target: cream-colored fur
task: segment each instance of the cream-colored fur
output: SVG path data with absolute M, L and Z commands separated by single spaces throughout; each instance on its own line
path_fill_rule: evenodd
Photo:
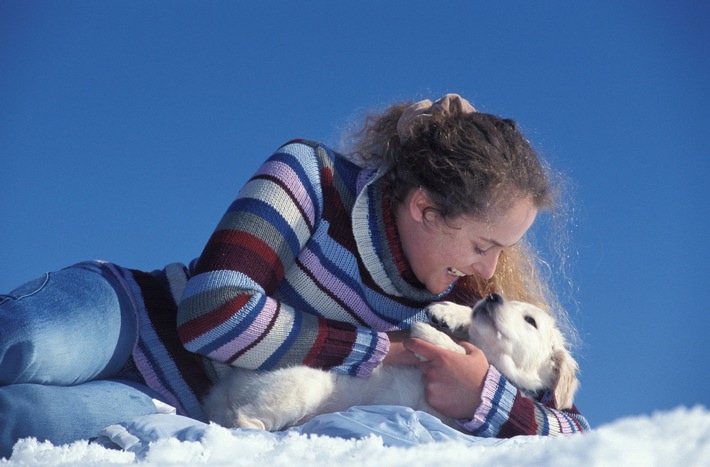
M 433 414 L 452 426 L 457 426 L 430 407 L 425 400 L 420 371 L 415 367 L 379 365 L 368 378 L 353 377 L 302 366 L 298 366 L 271 371 L 257 371 L 234 368 L 211 390 L 204 402 L 204 408 L 210 420 L 227 427 L 246 427 L 273 431 L 304 423 L 316 415 L 343 410 L 356 405 L 402 405 Z M 446 302 L 433 304 L 426 311 L 433 325 L 464 337 L 483 351 L 489 361 L 518 388 L 534 393 L 543 390 L 554 390 L 557 409 L 571 408 L 578 383 L 576 375 L 578 367 L 566 347 L 565 339 L 556 327 L 552 316 L 539 308 L 523 302 L 504 302 L 497 294 L 480 301 L 472 308 Z M 411 330 L 411 335 L 456 352 L 464 353 L 463 349 L 446 334 L 425 323 L 415 323 Z

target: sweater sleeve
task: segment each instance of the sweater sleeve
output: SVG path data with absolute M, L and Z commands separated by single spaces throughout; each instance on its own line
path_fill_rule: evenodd
M 249 369 L 270 369 L 298 364 L 331 369 L 337 372 L 362 376 L 367 376 L 388 352 L 389 342 L 385 334 L 346 323 L 329 320 L 300 310 L 275 298 L 277 289 L 309 239 L 315 232 L 322 215 L 323 201 L 322 177 L 332 176 L 332 167 L 315 145 L 294 141 L 282 147 L 268 159 L 242 189 L 221 220 L 196 264 L 194 274 L 188 282 L 178 308 L 178 332 L 183 345 L 190 351 L 215 361 Z
M 590 430 L 590 426 L 584 417 L 573 407 L 568 410 L 556 410 L 550 404 L 534 401 L 526 397 L 514 386 L 494 367 L 490 366 L 481 397 L 482 401 L 472 420 L 460 420 L 459 424 L 473 435 L 483 437 L 509 438 L 520 435 L 531 435 L 552 436 L 567 435 Z

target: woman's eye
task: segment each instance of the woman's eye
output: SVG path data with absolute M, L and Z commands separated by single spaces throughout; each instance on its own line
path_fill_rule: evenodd
M 485 250 L 481 249 L 478 245 L 474 245 L 474 252 L 478 255 L 484 256 L 487 252 L 487 250 Z
M 525 318 L 524 318 L 527 323 L 531 325 L 537 329 L 537 327 L 535 319 L 530 316 L 525 316 Z

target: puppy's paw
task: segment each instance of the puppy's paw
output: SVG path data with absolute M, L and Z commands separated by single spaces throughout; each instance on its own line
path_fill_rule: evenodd
M 411 337 L 418 338 L 443 348 L 464 354 L 465 353 L 464 349 L 453 341 L 451 337 L 425 323 L 417 322 L 412 325 L 411 330 Z
M 258 418 L 249 416 L 242 413 L 239 413 L 236 419 L 235 427 L 244 428 L 248 428 L 266 431 L 270 431 L 271 427 L 266 425 L 265 421 Z
M 440 302 L 434 303 L 428 306 L 425 311 L 427 316 L 434 327 L 456 334 L 466 334 L 471 323 L 472 308 L 448 302 Z

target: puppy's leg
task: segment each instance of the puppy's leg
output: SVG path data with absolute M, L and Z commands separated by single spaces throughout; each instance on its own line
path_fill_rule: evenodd
M 465 350 L 455 342 L 453 340 L 450 336 L 440 331 L 425 323 L 417 322 L 412 325 L 411 330 L 411 337 L 419 338 L 440 347 L 460 353 L 465 355 Z
M 429 305 L 426 310 L 426 313 L 431 322 L 432 326 L 447 331 L 464 338 L 468 338 L 468 330 L 472 322 L 472 308 L 460 305 L 450 302 L 440 302 Z

